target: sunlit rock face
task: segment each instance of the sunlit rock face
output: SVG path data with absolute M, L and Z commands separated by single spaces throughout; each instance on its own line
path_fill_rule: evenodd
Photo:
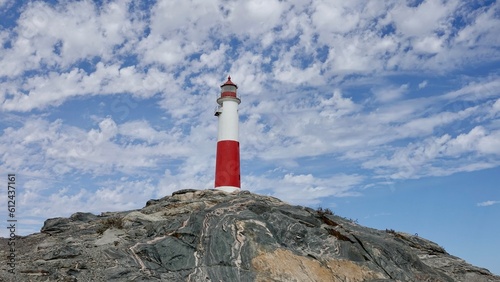
M 121 212 L 111 212 L 95 215 L 88 213 L 77 213 L 68 218 L 48 219 L 39 233 L 16 239 L 16 261 L 15 274 L 9 274 L 6 260 L 7 248 L 1 249 L 0 281 L 351 281 L 500 281 L 500 277 L 492 275 L 488 270 L 473 266 L 458 258 L 450 255 L 437 244 L 416 236 L 390 230 L 381 231 L 364 227 L 326 211 L 289 205 L 273 197 L 257 195 L 246 191 L 231 194 L 214 190 L 181 190 L 161 199 L 148 201 L 143 209 Z M 6 245 L 8 239 L 2 239 L 2 246 Z

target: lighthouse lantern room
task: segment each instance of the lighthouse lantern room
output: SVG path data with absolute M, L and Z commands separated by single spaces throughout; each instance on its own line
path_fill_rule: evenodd
M 215 188 L 227 192 L 232 192 L 239 191 L 240 187 L 240 163 L 238 131 L 239 116 L 238 115 L 238 106 L 241 101 L 237 94 L 237 85 L 232 82 L 230 75 L 227 81 L 221 85 L 221 93 L 217 100 L 218 106 L 214 115 L 218 117 L 218 136 L 216 156 L 215 181 Z

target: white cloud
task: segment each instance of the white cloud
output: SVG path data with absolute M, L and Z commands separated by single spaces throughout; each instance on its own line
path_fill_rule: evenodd
M 287 3 L 282 1 L 274 0 L 255 0 L 243 1 L 234 1 L 223 4 L 228 14 L 227 19 L 227 24 L 229 29 L 236 34 L 241 33 L 252 37 L 256 37 L 261 35 L 268 30 L 270 30 L 277 26 L 280 22 L 280 18 Z M 248 28 L 251 24 L 252 28 Z
M 158 197 L 156 188 L 154 183 L 149 179 L 138 181 L 124 179 L 115 181 L 103 181 L 95 191 L 87 188 L 74 188 L 70 186 L 55 189 L 51 189 L 51 193 L 48 196 L 41 193 L 34 193 L 31 189 L 19 195 L 20 201 L 19 205 L 25 207 L 19 211 L 21 218 L 35 218 L 38 223 L 48 218 L 63 216 L 67 217 L 73 213 L 79 211 L 91 212 L 99 215 L 102 211 L 122 211 L 137 208 L 138 203 L 143 204 L 151 198 Z M 71 208 L 61 210 L 62 206 Z M 37 230 L 29 230 L 33 232 Z
M 130 121 L 120 125 L 119 130 L 120 134 L 129 138 L 132 140 L 143 140 L 149 143 L 159 143 L 157 142 L 172 140 L 166 132 L 162 132 L 158 131 L 151 127 L 148 121 L 144 120 L 138 120 L 134 121 Z M 172 132 L 170 136 L 175 136 L 175 132 Z
M 28 110 L 52 104 L 58 105 L 66 99 L 73 96 L 109 93 L 131 92 L 137 95 L 150 95 L 164 89 L 166 85 L 182 85 L 184 76 L 163 81 L 163 76 L 170 77 L 170 72 L 162 72 L 160 76 L 155 76 L 153 80 L 161 80 L 162 87 L 148 88 L 151 77 L 148 69 L 139 69 L 135 66 L 127 67 L 113 61 L 116 57 L 130 52 L 140 57 L 139 65 L 160 64 L 168 68 L 174 68 L 190 61 L 187 57 L 200 53 L 199 62 L 191 61 L 194 72 L 204 67 L 215 68 L 220 72 L 224 69 L 223 57 L 228 50 L 226 43 L 214 45 L 208 41 L 210 34 L 223 32 L 228 25 L 232 28 L 227 37 L 239 36 L 242 30 L 259 37 L 266 35 L 272 41 L 282 38 L 299 37 L 298 45 L 291 48 L 273 46 L 273 51 L 279 59 L 273 63 L 260 57 L 257 52 L 244 52 L 232 65 L 232 71 L 243 77 L 243 86 L 250 90 L 270 78 L 263 70 L 265 64 L 272 64 L 274 72 L 272 78 L 288 83 L 311 83 L 318 85 L 325 84 L 325 76 L 345 75 L 351 73 L 365 73 L 396 68 L 427 68 L 439 62 L 439 68 L 443 69 L 448 64 L 454 65 L 457 60 L 448 58 L 420 58 L 411 51 L 401 50 L 409 44 L 404 37 L 392 34 L 380 35 L 383 24 L 373 27 L 373 20 L 378 19 L 388 24 L 394 21 L 396 29 L 409 34 L 420 34 L 413 45 L 415 52 L 454 53 L 439 44 L 443 39 L 427 32 L 444 29 L 445 36 L 450 36 L 448 20 L 456 10 L 456 0 L 443 3 L 424 2 L 417 7 L 408 7 L 403 2 L 396 5 L 370 4 L 370 13 L 360 13 L 364 4 L 358 1 L 340 4 L 316 2 L 312 15 L 305 2 L 298 1 L 292 5 L 277 1 L 254 1 L 228 5 L 220 9 L 217 1 L 187 2 L 160 1 L 153 10 L 149 23 L 150 33 L 145 37 L 140 33 L 147 28 L 148 22 L 137 15 L 129 1 L 115 1 L 98 8 L 91 2 L 68 2 L 54 6 L 38 2 L 28 5 L 19 21 L 18 31 L 20 36 L 12 38 L 13 47 L 2 50 L 4 60 L 0 60 L 0 75 L 14 77 L 26 71 L 46 65 L 56 73 L 49 77 L 35 75 L 32 80 L 26 81 L 26 90 L 9 92 L 15 97 L 4 102 L 3 107 L 8 110 Z M 298 67 L 288 63 L 297 56 L 316 56 L 313 43 L 315 34 L 320 34 L 318 41 L 328 47 L 326 63 L 322 63 L 316 59 L 306 66 Z M 90 60 L 97 57 L 101 60 L 94 74 L 75 68 L 71 69 L 61 68 L 81 60 Z M 320 24 L 325 17 L 320 14 L 328 10 L 335 11 L 342 25 Z M 421 14 L 430 19 L 425 25 L 414 25 L 409 19 L 420 18 Z M 249 22 L 259 22 L 258 28 L 245 29 Z M 497 5 L 486 10 L 484 14 L 490 18 Z M 271 36 L 272 27 L 279 27 L 279 31 Z M 354 27 L 360 32 L 344 34 Z M 462 52 L 474 52 L 460 49 L 464 61 L 468 57 Z M 242 38 L 250 47 L 253 39 Z M 348 30 L 332 30 L 340 26 Z M 246 13 L 236 13 L 240 8 Z M 174 6 L 177 13 L 170 13 Z M 265 4 L 266 10 L 258 9 Z M 495 32 L 486 30 L 487 34 Z
M 470 152 L 476 150 L 477 150 L 477 145 L 487 134 L 486 130 L 482 126 L 478 126 L 473 128 L 470 132 L 458 135 L 456 138 L 450 140 L 446 145 L 445 149 L 448 155 L 453 156 L 458 156 L 464 153 Z
M 436 36 L 428 36 L 426 37 L 417 39 L 413 45 L 414 46 L 414 50 L 418 52 L 419 53 L 435 54 L 441 52 L 443 48 L 443 39 Z
M 383 88 L 375 89 L 372 90 L 374 93 L 377 99 L 382 102 L 386 102 L 396 100 L 400 98 L 407 92 L 408 88 L 408 84 L 403 84 L 402 86 L 396 87 Z
M 402 32 L 404 36 L 425 36 L 441 29 L 448 29 L 450 24 L 451 15 L 458 6 L 459 1 L 424 1 L 416 7 L 409 7 L 406 2 L 398 2 L 392 10 L 388 13 L 390 18 L 394 21 L 398 31 Z
M 120 144 L 117 140 L 119 129 L 127 128 L 127 124 L 119 127 L 111 118 L 106 118 L 99 123 L 99 128 L 86 131 L 66 125 L 60 120 L 51 123 L 43 120 L 28 120 L 20 129 L 8 128 L 2 136 L 0 142 L 5 145 L 4 157 L 14 154 L 13 150 L 18 151 L 13 157 L 9 157 L 2 167 L 8 171 L 23 171 L 27 168 L 47 175 L 63 176 L 65 172 L 89 172 L 95 176 L 112 174 L 118 172 L 124 172 L 128 173 L 146 168 L 153 168 L 158 163 L 168 159 L 185 158 L 190 155 L 190 150 L 180 142 L 175 134 L 161 142 L 150 146 L 143 144 Z M 154 132 L 154 136 L 161 136 L 167 133 Z M 131 137 L 135 132 L 126 136 Z
M 110 65 L 105 65 L 99 61 L 96 66 L 96 70 L 88 75 L 84 70 L 75 68 L 67 72 L 59 73 L 51 72 L 47 75 L 35 76 L 27 79 L 26 83 L 22 85 L 20 91 L 14 93 L 10 93 L 12 97 L 3 101 L 1 108 L 8 111 L 26 111 L 60 105 L 70 98 L 80 96 L 105 95 L 121 93 L 129 93 L 146 98 L 150 97 L 168 86 L 174 91 L 176 84 L 171 81 L 171 75 L 164 73 L 160 73 L 155 69 L 150 69 L 147 73 L 143 73 L 132 66 L 121 68 L 118 64 Z
M 477 145 L 480 152 L 487 155 L 491 154 L 495 155 L 500 155 L 500 148 L 499 144 L 500 140 L 500 130 L 496 130 L 498 131 L 493 132 L 481 139 Z
M 488 206 L 494 205 L 496 204 L 500 204 L 500 201 L 496 201 L 488 200 L 490 201 L 486 201 L 478 203 L 477 202 L 477 206 L 483 207 Z
M 425 136 L 429 134 L 433 133 L 436 128 L 444 126 L 456 121 L 460 121 L 466 119 L 475 113 L 477 113 L 479 109 L 478 107 L 471 107 L 458 112 L 443 112 L 433 115 L 426 117 L 418 118 L 414 118 L 409 121 L 401 126 L 398 130 L 402 136 Z
M 425 88 L 427 86 L 428 82 L 429 81 L 426 80 L 422 81 L 422 82 L 418 84 L 418 88 L 421 89 Z
M 313 65 L 304 69 L 302 69 L 288 65 L 287 63 L 282 65 L 277 65 L 274 75 L 276 79 L 282 82 L 287 83 L 292 83 L 301 84 L 306 82 L 311 83 L 319 82 L 321 85 L 322 81 L 320 74 L 320 70 L 318 65 Z
M 295 204 L 315 205 L 319 203 L 321 199 L 334 196 L 335 197 L 360 196 L 355 188 L 364 180 L 364 177 L 359 175 L 338 174 L 327 178 L 322 178 L 316 177 L 310 174 L 299 174 L 287 173 L 280 178 L 276 177 L 272 178 L 267 178 L 251 176 L 245 177 L 242 186 L 247 187 L 251 187 L 262 193 L 270 193 L 270 195 L 277 197 L 287 202 Z
M 324 32 L 335 33 L 346 33 L 352 30 L 357 26 L 360 19 L 359 7 L 360 1 L 339 2 L 327 1 L 315 1 L 312 3 L 314 6 L 314 12 L 311 17 L 312 21 L 316 28 Z
M 99 123 L 99 129 L 101 130 L 96 130 L 92 129 L 88 134 L 90 140 L 97 145 L 99 145 L 104 142 L 110 141 L 113 137 L 115 137 L 118 132 L 118 128 L 115 122 L 110 118 L 106 118 Z
M 496 112 L 500 112 L 500 97 L 499 100 L 498 98 L 492 107 L 492 109 Z
M 191 50 L 181 47 L 183 43 L 173 39 L 164 39 L 159 37 L 153 38 L 149 37 L 147 41 L 143 41 L 140 46 L 144 51 L 143 59 L 144 63 L 149 64 L 156 63 L 160 63 L 168 67 L 184 61 L 185 57 L 194 50 Z
M 455 91 L 452 91 L 443 96 L 443 98 L 448 99 L 461 99 L 465 101 L 483 100 L 492 97 L 498 97 L 500 94 L 500 77 L 489 77 L 478 81 L 473 81 L 469 83 L 465 86 Z
M 466 19 L 470 20 L 470 24 L 466 26 L 458 32 L 458 35 L 455 40 L 459 44 L 464 44 L 468 48 L 478 48 L 484 47 L 489 48 L 489 46 L 497 46 L 500 42 L 498 37 L 493 35 L 493 32 L 500 23 L 500 21 L 496 15 L 500 9 L 499 3 L 495 2 L 487 9 L 482 9 L 479 13 L 472 15 L 466 15 Z M 466 10 L 464 13 L 468 13 Z
M 220 28 L 220 23 L 222 17 L 218 1 L 207 0 L 205 1 L 180 1 L 160 0 L 149 10 L 152 12 L 150 22 L 151 31 L 150 35 L 158 39 L 178 38 L 182 44 L 189 44 L 190 42 L 196 46 L 200 46 L 209 34 L 210 30 L 216 28 Z M 161 44 L 161 41 L 156 42 Z
M 16 47 L 10 50 L 11 56 L 28 69 L 36 68 L 44 64 L 51 66 L 67 66 L 79 60 L 91 58 L 97 56 L 104 60 L 109 60 L 113 54 L 114 47 L 125 42 L 126 38 L 132 38 L 138 34 L 136 28 L 140 29 L 142 25 L 132 25 L 133 17 L 128 14 L 129 1 L 117 1 L 108 3 L 98 9 L 93 2 L 86 1 L 80 2 L 66 2 L 60 5 L 54 6 L 41 2 L 29 3 L 21 15 L 17 28 L 18 36 L 15 43 Z M 24 57 L 17 56 L 20 52 L 24 53 Z
M 370 169 L 381 169 L 383 173 L 387 173 L 392 178 L 400 179 L 413 178 L 417 178 L 428 175 L 436 176 L 447 175 L 462 171 L 472 171 L 496 166 L 499 162 L 494 159 L 482 159 L 486 155 L 494 155 L 500 153 L 494 144 L 500 143 L 500 136 L 499 131 L 489 132 L 480 126 L 476 126 L 467 133 L 461 134 L 454 138 L 447 134 L 440 137 L 429 137 L 417 143 L 411 143 L 405 147 L 396 149 L 391 157 L 381 157 L 363 162 L 363 166 Z M 457 161 L 466 156 L 470 161 L 464 162 Z
M 245 95 L 242 93 L 255 94 L 260 94 L 262 91 L 262 87 L 265 83 L 267 78 L 265 74 L 261 73 L 262 65 L 266 63 L 266 59 L 262 57 L 262 55 L 251 52 L 243 52 L 236 60 L 231 63 L 231 67 L 228 74 L 232 75 L 232 77 L 236 77 L 240 78 L 237 83 L 239 88 L 244 89 L 244 93 L 240 92 L 240 95 Z M 243 97 L 244 100 L 247 97 Z
M 327 99 L 322 99 L 319 105 L 323 106 L 322 110 L 319 113 L 320 116 L 331 118 L 338 117 L 349 114 L 359 109 L 359 106 L 354 103 L 351 98 L 344 98 L 341 93 L 340 89 L 335 89 L 331 98 Z

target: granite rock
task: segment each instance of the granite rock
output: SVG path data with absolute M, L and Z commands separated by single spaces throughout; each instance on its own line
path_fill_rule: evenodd
M 148 201 L 143 209 L 121 212 L 109 212 L 98 215 L 87 213 L 76 213 L 68 218 L 47 219 L 40 233 L 16 238 L 16 261 L 15 274 L 8 273 L 7 248 L 0 248 L 0 281 L 351 281 L 500 281 L 500 277 L 495 276 L 485 269 L 473 266 L 461 259 L 449 254 L 437 244 L 417 236 L 391 230 L 377 230 L 361 226 L 347 219 L 322 211 L 300 206 L 292 206 L 272 197 L 253 194 L 247 191 L 229 194 L 221 191 L 188 189 L 175 192 L 170 196 Z M 2 237 L 1 244 L 6 247 L 8 240 Z

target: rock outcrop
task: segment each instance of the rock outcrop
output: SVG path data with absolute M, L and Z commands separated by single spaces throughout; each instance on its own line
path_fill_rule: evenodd
M 75 213 L 69 218 L 55 218 L 47 220 L 39 233 L 16 238 L 16 274 L 8 273 L 6 248 L 1 248 L 0 281 L 351 281 L 500 281 L 500 277 L 492 275 L 488 270 L 470 265 L 463 260 L 448 254 L 445 250 L 436 244 L 420 237 L 390 230 L 378 230 L 367 228 L 325 211 L 289 205 L 275 198 L 253 194 L 247 191 L 231 194 L 213 190 L 181 190 L 161 199 L 148 201 L 143 209 L 123 212 L 111 212 L 95 215 L 88 213 Z M 5 246 L 8 239 L 3 238 L 0 243 Z

